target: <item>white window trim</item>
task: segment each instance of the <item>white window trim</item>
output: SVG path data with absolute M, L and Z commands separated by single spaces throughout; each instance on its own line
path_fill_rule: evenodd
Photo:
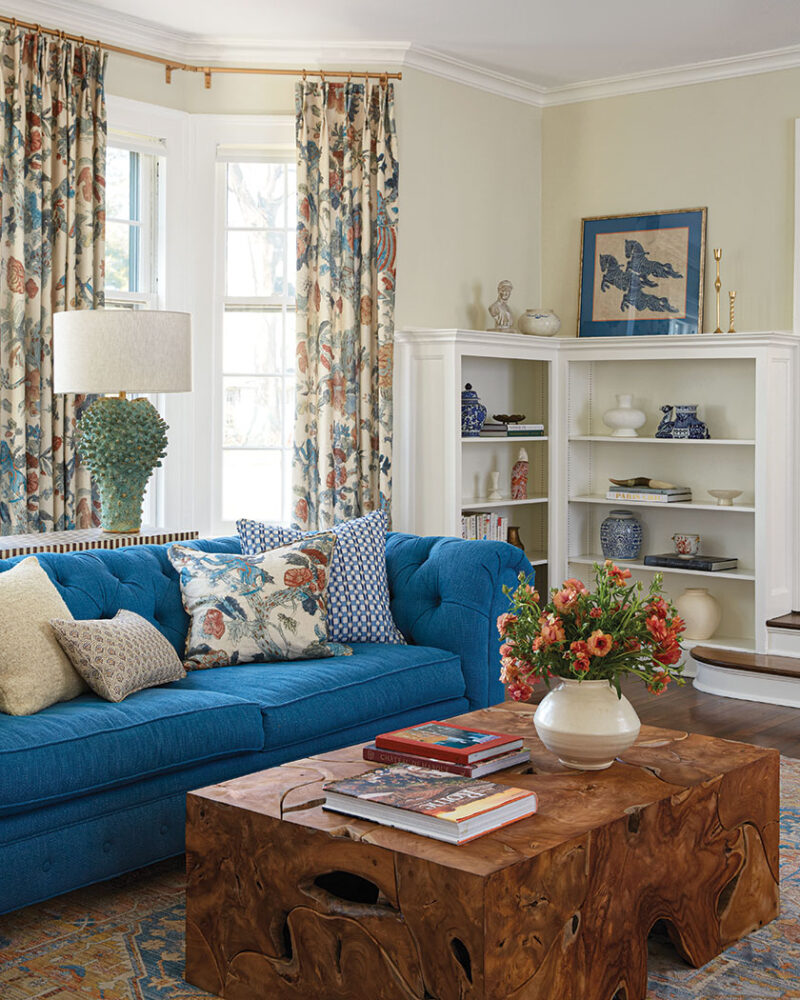
M 198 491 L 197 501 L 198 523 L 206 525 L 212 534 L 231 533 L 235 526 L 222 520 L 221 508 L 223 403 L 221 374 L 222 368 L 222 305 L 225 293 L 223 260 L 218 241 L 223 237 L 224 197 L 218 178 L 221 159 L 245 159 L 249 149 L 254 159 L 263 157 L 264 152 L 285 152 L 287 160 L 294 155 L 294 116 L 235 116 L 197 115 L 191 117 L 193 164 L 192 204 L 208 206 L 209 211 L 198 216 L 194 239 L 193 273 L 214 276 L 196 289 L 195 302 L 197 320 L 195 324 L 196 390 L 201 401 L 196 414 L 195 464 L 202 474 L 203 488 Z
M 157 251 L 159 291 L 155 308 L 193 312 L 189 296 L 190 280 L 185 261 L 192 237 L 185 222 L 190 218 L 191 195 L 186 182 L 189 163 L 189 116 L 184 112 L 109 95 L 107 99 L 108 124 L 112 145 L 163 156 L 163 168 L 159 173 L 159 216 L 162 221 Z M 170 529 L 196 528 L 203 531 L 194 503 L 195 488 L 194 435 L 195 389 L 193 393 L 165 394 L 158 398 L 157 405 L 169 426 L 167 455 L 156 475 L 159 481 L 156 493 L 158 526 Z

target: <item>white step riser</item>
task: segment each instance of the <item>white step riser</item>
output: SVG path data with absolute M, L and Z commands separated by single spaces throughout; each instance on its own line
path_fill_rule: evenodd
M 697 675 L 692 684 L 698 691 L 736 699 L 800 708 L 800 679 L 718 667 L 699 662 Z
M 768 652 L 773 654 L 800 658 L 800 630 L 784 629 L 776 629 L 768 628 Z

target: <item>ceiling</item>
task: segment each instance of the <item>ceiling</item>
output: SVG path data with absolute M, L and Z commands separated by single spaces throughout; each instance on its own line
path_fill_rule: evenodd
M 94 21 L 108 33 L 116 23 L 137 27 L 144 48 L 149 30 L 165 44 L 178 45 L 184 58 L 212 58 L 215 44 L 229 58 L 232 51 L 259 48 L 292 52 L 311 49 L 353 57 L 352 52 L 397 54 L 397 61 L 415 65 L 401 54 L 418 51 L 430 59 L 509 79 L 541 93 L 613 78 L 653 74 L 699 64 L 716 66 L 720 76 L 726 63 L 766 52 L 785 61 L 790 49 L 800 46 L 800 0 L 541 0 L 404 0 L 391 4 L 365 0 L 305 0 L 301 3 L 280 0 L 120 0 L 95 0 L 94 4 L 66 0 L 0 0 L 0 8 L 25 18 L 38 10 L 42 23 L 69 29 L 68 21 Z M 800 63 L 800 48 L 793 59 L 792 64 Z

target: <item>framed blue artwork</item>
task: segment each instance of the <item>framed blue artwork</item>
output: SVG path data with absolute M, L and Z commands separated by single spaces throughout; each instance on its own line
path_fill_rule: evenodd
M 584 337 L 697 334 L 702 331 L 703 288 L 707 208 L 582 219 L 581 262 L 578 335 Z

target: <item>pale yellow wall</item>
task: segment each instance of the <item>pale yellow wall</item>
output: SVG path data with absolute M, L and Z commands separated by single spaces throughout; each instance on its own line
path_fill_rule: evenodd
M 510 302 L 517 312 L 540 303 L 540 228 L 541 112 L 526 105 L 408 69 L 395 87 L 400 166 L 400 221 L 398 242 L 396 326 L 485 327 L 490 320 L 485 308 L 495 299 L 497 281 L 507 277 L 516 286 Z M 278 77 L 213 76 L 211 91 L 205 91 L 201 74 L 174 73 L 172 85 L 166 86 L 163 68 L 111 54 L 107 76 L 107 93 L 197 113 L 220 114 L 294 114 L 293 79 Z
M 722 247 L 723 316 L 727 316 L 727 290 L 737 289 L 737 330 L 791 330 L 794 214 L 794 119 L 800 116 L 800 70 L 792 70 L 545 109 L 543 121 L 542 300 L 562 317 L 562 335 L 573 336 L 576 331 L 581 217 L 702 206 L 708 206 L 704 331 L 714 330 L 713 247 Z

